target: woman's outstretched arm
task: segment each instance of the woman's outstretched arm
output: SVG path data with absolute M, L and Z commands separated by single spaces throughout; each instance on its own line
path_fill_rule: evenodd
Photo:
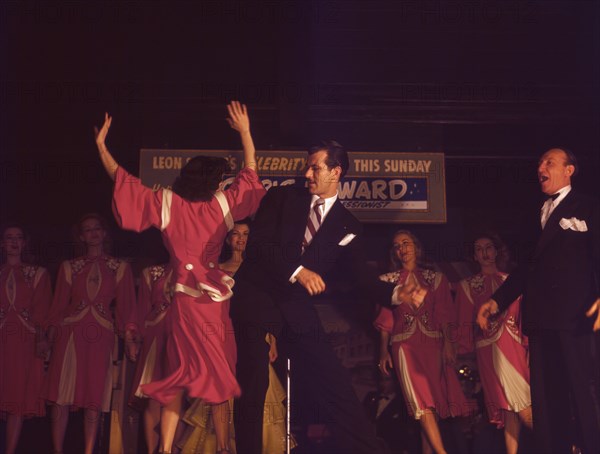
M 237 101 L 233 101 L 227 106 L 230 117 L 227 120 L 230 126 L 240 133 L 244 154 L 244 167 L 249 167 L 256 171 L 257 169 L 256 156 L 256 152 L 250 131 L 250 123 L 247 111 L 246 105 L 241 104 Z
M 109 177 L 114 181 L 116 172 L 119 166 L 110 153 L 105 144 L 105 140 L 112 121 L 112 117 L 105 113 L 105 120 L 103 126 L 99 131 L 97 127 L 94 128 L 96 139 L 96 143 L 101 161 Z

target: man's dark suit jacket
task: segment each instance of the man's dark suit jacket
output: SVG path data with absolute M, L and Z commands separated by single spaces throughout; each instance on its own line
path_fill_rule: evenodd
M 269 296 L 270 302 L 258 297 L 252 303 L 236 304 L 236 298 L 232 302 L 232 315 L 238 319 L 273 320 L 269 311 L 277 304 L 288 322 L 297 318 L 292 308 L 283 303 L 290 299 L 306 301 L 312 298 L 299 283 L 291 284 L 288 279 L 300 265 L 319 274 L 327 284 L 327 277 L 334 269 L 342 267 L 347 270 L 349 277 L 367 294 L 371 302 L 390 306 L 394 285 L 379 281 L 375 272 L 366 265 L 361 223 L 338 201 L 334 203 L 312 241 L 303 254 L 301 248 L 310 207 L 311 196 L 305 188 L 293 186 L 271 188 L 264 198 L 252 226 L 246 250 L 246 257 L 235 277 L 236 282 L 252 285 Z M 345 245 L 339 243 L 349 235 L 356 236 Z
M 527 334 L 539 329 L 548 330 L 586 330 L 591 332 L 592 319 L 586 319 L 585 312 L 600 295 L 599 286 L 600 280 L 600 229 L 599 210 L 597 201 L 572 189 L 551 214 L 540 236 L 532 256 L 528 263 L 518 267 L 492 297 L 498 303 L 500 311 L 506 309 L 519 295 L 523 293 L 522 308 L 523 331 Z M 573 218 L 586 222 L 587 231 L 581 232 L 560 226 L 561 219 L 569 220 Z
M 288 279 L 300 265 L 320 275 L 327 285 L 331 273 L 344 269 L 344 275 L 359 285 L 373 304 L 390 305 L 394 286 L 380 281 L 375 272 L 369 269 L 365 261 L 361 224 L 338 200 L 334 203 L 312 241 L 303 253 L 301 249 L 312 198 L 305 188 L 288 187 L 271 188 L 263 199 L 251 228 L 244 261 L 235 276 L 234 296 L 231 302 L 231 315 L 235 325 L 238 350 L 237 376 L 242 388 L 242 395 L 238 402 L 236 433 L 238 452 L 253 453 L 260 452 L 263 412 L 260 403 L 264 402 L 268 382 L 267 365 L 267 345 L 263 340 L 265 331 L 274 334 L 307 383 L 309 395 L 300 406 L 312 400 L 317 408 L 323 408 L 334 434 L 336 452 L 370 454 L 382 452 L 382 446 L 367 421 L 350 382 L 350 376 L 340 363 L 330 343 L 326 342 L 325 333 L 313 304 L 314 300 L 298 282 L 291 284 Z

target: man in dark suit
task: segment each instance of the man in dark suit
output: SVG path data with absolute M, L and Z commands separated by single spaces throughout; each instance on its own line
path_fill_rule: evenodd
M 271 188 L 263 199 L 250 232 L 245 259 L 237 274 L 231 313 L 235 328 L 238 348 L 237 376 L 242 389 L 242 396 L 236 403 L 235 411 L 237 451 L 241 454 L 256 454 L 261 452 L 263 405 L 268 382 L 268 346 L 263 340 L 266 332 L 271 332 L 284 347 L 292 362 L 292 369 L 303 374 L 316 404 L 315 411 L 327 414 L 339 453 L 381 453 L 381 447 L 352 388 L 349 374 L 339 362 L 327 339 L 313 304 L 313 296 L 323 293 L 327 287 L 328 276 L 334 269 L 345 268 L 347 276 L 368 292 L 370 301 L 390 306 L 395 286 L 378 281 L 376 274 L 366 266 L 361 224 L 337 199 L 337 186 L 350 164 L 345 150 L 335 142 L 326 142 L 309 150 L 305 175 L 308 188 L 289 186 Z
M 546 152 L 539 161 L 538 178 L 542 192 L 548 197 L 542 207 L 539 219 L 541 230 L 533 255 L 526 266 L 519 267 L 481 308 L 478 314 L 478 324 L 485 330 L 490 315 L 504 310 L 522 293 L 522 325 L 524 333 L 529 335 L 534 442 L 541 453 L 566 453 L 574 443 L 581 448 L 583 453 L 600 453 L 600 414 L 598 398 L 598 383 L 594 334 L 591 317 L 600 305 L 599 273 L 600 259 L 600 219 L 598 202 L 571 189 L 571 178 L 578 171 L 575 156 L 567 150 L 555 148 Z M 573 415 L 577 425 L 576 440 L 569 439 L 568 434 Z M 600 328 L 600 314 L 596 320 L 594 329 Z

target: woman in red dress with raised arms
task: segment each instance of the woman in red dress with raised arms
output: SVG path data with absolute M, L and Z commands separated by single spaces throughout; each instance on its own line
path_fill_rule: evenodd
M 230 127 L 239 131 L 244 149 L 244 167 L 227 190 L 217 190 L 227 167 L 227 161 L 221 158 L 198 156 L 192 159 L 182 168 L 180 176 L 173 185 L 173 190 L 163 189 L 154 192 L 118 165 L 106 147 L 105 140 L 112 120 L 107 113 L 102 129 L 98 132 L 96 140 L 101 160 L 108 174 L 114 181 L 113 210 L 118 223 L 125 229 L 139 231 L 152 227 L 160 229 L 164 244 L 170 254 L 170 264 L 173 270 L 172 280 L 173 299 L 165 320 L 171 334 L 166 345 L 167 375 L 162 379 L 142 386 L 142 392 L 162 404 L 160 450 L 170 453 L 177 423 L 180 417 L 182 397 L 185 391 L 191 397 L 198 397 L 213 405 L 214 420 L 223 422 L 217 426 L 217 451 L 229 453 L 227 429 L 229 399 L 241 393 L 226 351 L 227 327 L 230 321 L 221 304 L 231 298 L 234 279 L 218 268 L 218 259 L 224 239 L 236 220 L 249 216 L 256 211 L 265 191 L 256 172 L 255 152 L 246 107 L 234 101 L 228 106 Z

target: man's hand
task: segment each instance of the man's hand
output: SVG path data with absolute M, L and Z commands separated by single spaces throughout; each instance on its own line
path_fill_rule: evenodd
M 241 104 L 237 101 L 232 101 L 227 107 L 230 116 L 227 121 L 231 128 L 237 130 L 240 134 L 250 132 L 250 124 L 249 117 L 247 111 L 246 105 Z
M 498 311 L 498 304 L 492 299 L 490 299 L 482 305 L 479 310 L 477 316 L 476 321 L 480 328 L 485 331 L 489 329 L 489 318 L 492 314 L 496 314 Z
M 595 313 L 597 314 L 596 319 L 593 326 L 593 332 L 600 331 L 600 298 L 598 298 L 592 305 L 586 313 L 586 316 L 591 318 L 594 314 Z
M 311 296 L 314 296 L 324 292 L 326 287 L 324 282 L 320 275 L 306 268 L 302 268 L 295 277 L 295 278 L 307 291 Z

